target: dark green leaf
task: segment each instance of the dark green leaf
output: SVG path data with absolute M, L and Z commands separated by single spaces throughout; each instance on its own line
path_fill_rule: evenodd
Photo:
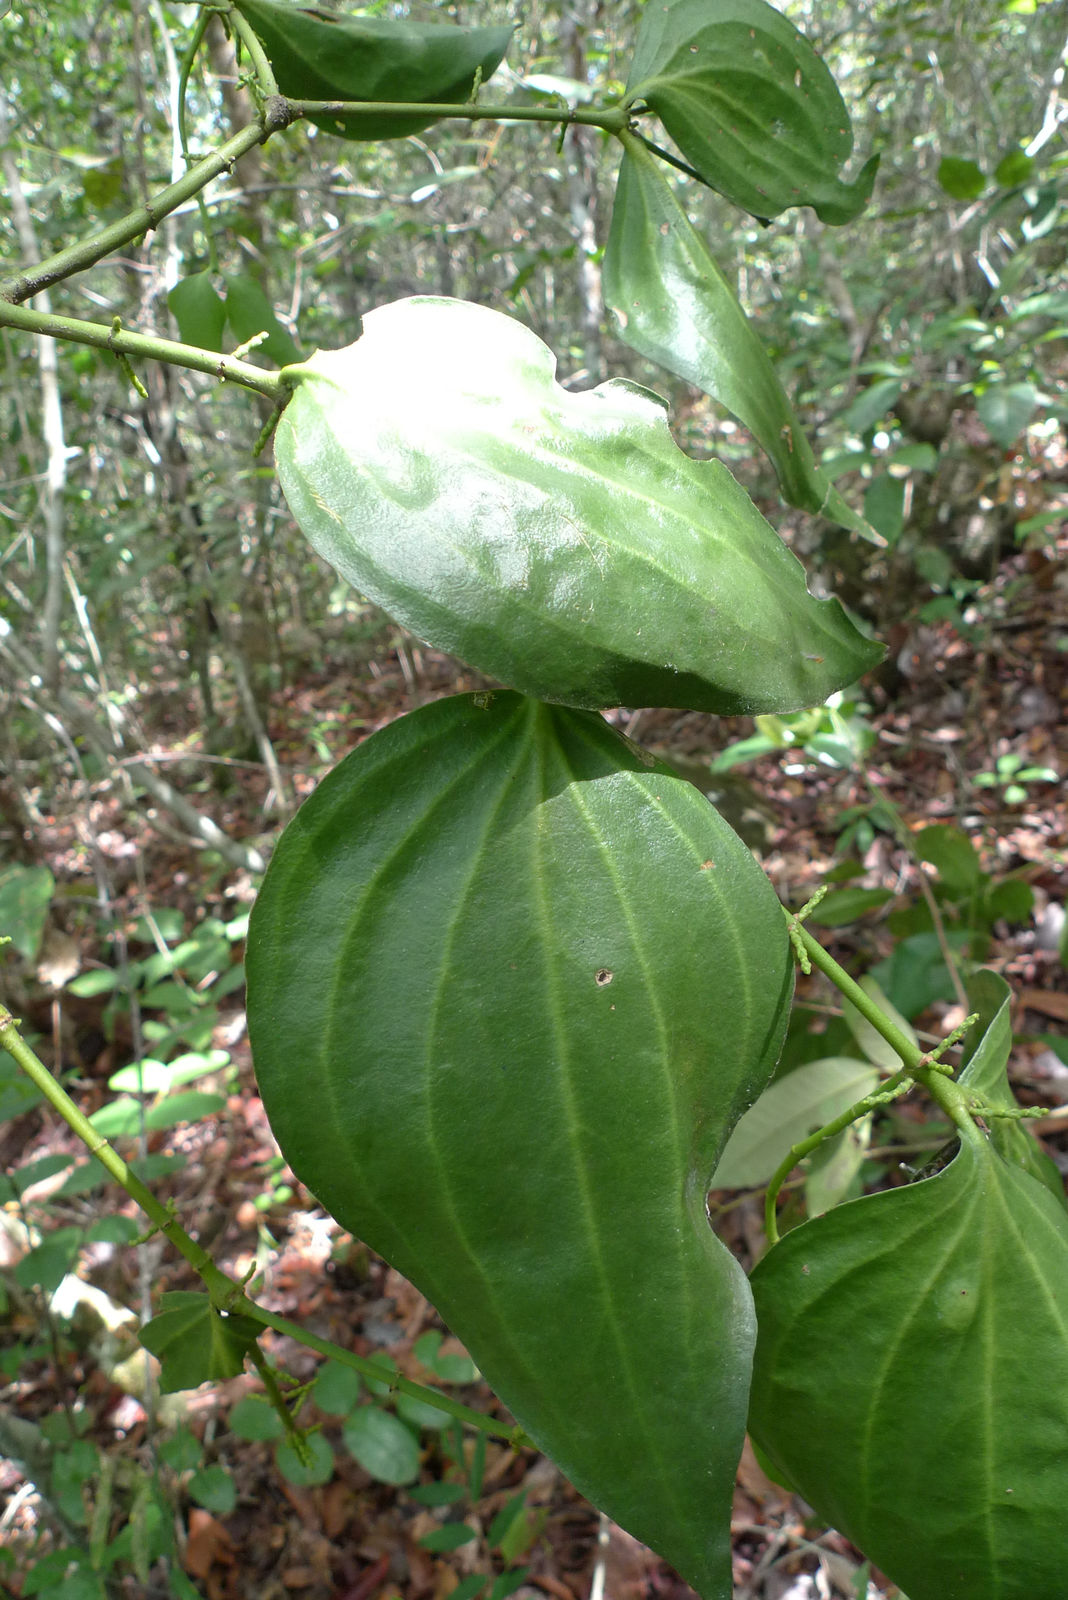
M 977 198 L 983 191 L 986 185 L 986 179 L 980 167 L 973 160 L 953 157 L 944 157 L 940 162 L 937 175 L 940 186 L 951 198 L 958 200 L 969 200 Z
M 293 514 L 316 549 L 355 586 L 423 639 L 540 698 L 578 705 L 673 705 L 722 712 L 783 711 L 815 704 L 877 662 L 883 652 L 854 628 L 837 601 L 818 601 L 807 592 L 802 569 L 721 463 L 693 461 L 678 449 L 655 397 L 617 381 L 584 393 L 568 393 L 554 382 L 554 356 L 528 328 L 483 306 L 430 297 L 398 302 L 368 314 L 359 342 L 290 370 L 298 388 L 279 424 L 275 447 L 279 475 Z
M 791 980 L 783 913 L 751 854 L 696 789 L 593 717 L 498 692 L 430 704 L 369 738 L 318 787 L 277 845 L 249 926 L 249 1022 L 260 1090 L 287 1161 L 342 1222 L 425 1291 L 516 1417 L 591 1498 L 666 1556 L 712 1600 L 730 1596 L 728 1509 L 742 1432 L 752 1326 L 744 1279 L 708 1227 L 703 1196 L 729 1128 L 768 1080 L 781 1038 Z
M 632 348 L 698 386 L 729 409 L 753 434 L 774 464 L 783 496 L 790 504 L 821 513 L 848 528 L 870 533 L 814 462 L 814 455 L 760 338 L 692 224 L 665 173 L 638 141 L 629 137 L 618 179 L 603 274 L 604 299 L 615 315 L 621 335 Z
M 292 336 L 278 319 L 261 285 L 251 278 L 242 274 L 226 276 L 226 316 L 238 344 L 243 345 L 263 332 L 268 336 L 254 347 L 254 351 L 281 366 L 300 360 L 300 351 Z
M 182 1427 L 172 1436 L 161 1441 L 159 1445 L 159 1455 L 176 1472 L 193 1470 L 199 1466 L 203 1455 L 203 1447 L 199 1439 L 186 1428 Z
M 464 1499 L 467 1492 L 463 1484 L 449 1481 L 416 1486 L 409 1490 L 410 1496 L 420 1504 L 430 1507 L 438 1507 L 455 1504 Z
M 1063 1520 L 1068 1491 L 1068 1216 L 1047 1190 L 974 1134 L 947 1169 L 927 1181 L 853 1201 L 794 1230 L 768 1253 L 751 1276 L 760 1324 L 749 1423 L 755 1439 L 821 1516 L 843 1532 L 915 1600 L 1034 1600 L 1063 1590 Z
M 831 73 L 790 21 L 763 0 L 659 0 L 644 7 L 624 99 L 626 107 L 642 102 L 655 112 L 681 151 L 705 182 L 752 215 L 767 219 L 792 206 L 812 205 L 823 221 L 837 225 L 854 219 L 868 204 L 879 161 L 873 156 L 852 184 L 842 183 L 838 173 L 853 151 L 853 138 L 848 114 Z
M 934 824 L 923 829 L 912 839 L 912 846 L 919 859 L 934 866 L 940 878 L 947 888 L 959 894 L 968 894 L 979 886 L 982 870 L 980 858 L 971 842 L 961 830 L 948 824 Z
M 893 545 L 900 536 L 904 523 L 906 479 L 883 471 L 872 479 L 866 490 L 864 500 L 864 514 L 866 519 L 889 544 Z
M 994 175 L 997 183 L 1004 187 L 1013 187 L 1026 182 L 1032 175 L 1036 165 L 1034 157 L 1030 156 L 1022 149 L 1012 149 L 997 164 Z
M 34 961 L 37 955 L 55 885 L 52 873 L 46 866 L 0 865 L 0 937 L 9 937 L 14 948 L 28 963 Z
M 984 918 L 991 922 L 1001 918 L 1013 923 L 1025 923 L 1034 909 L 1034 892 L 1027 883 L 1017 878 L 1010 878 L 986 888 L 981 901 L 981 908 Z
M 227 312 L 224 302 L 214 286 L 214 275 L 210 270 L 190 275 L 178 281 L 167 296 L 169 306 L 177 321 L 181 340 L 186 343 L 216 352 L 222 351 Z
M 995 384 L 976 395 L 976 410 L 985 428 L 995 442 L 1007 448 L 1015 442 L 1031 421 L 1038 402 L 1038 392 L 1031 383 Z
M 436 1552 L 448 1552 L 456 1550 L 478 1538 L 477 1530 L 464 1523 L 449 1523 L 432 1530 L 418 1541 L 424 1549 Z
M 244 1369 L 245 1357 L 262 1330 L 258 1324 L 241 1315 L 221 1315 L 206 1294 L 188 1291 L 164 1294 L 161 1303 L 161 1312 L 142 1328 L 139 1335 L 142 1345 L 161 1360 L 162 1366 L 160 1385 L 163 1393 L 198 1387 L 202 1382 L 238 1376 Z
M 982 969 L 969 978 L 967 989 L 970 1008 L 979 1012 L 979 1020 L 966 1036 L 959 1079 L 961 1086 L 982 1096 L 984 1100 L 998 1108 L 1013 1109 L 1019 1105 L 1009 1083 L 1007 1069 L 1012 1046 L 1011 1017 L 1012 993 L 1006 981 L 993 971 Z M 1046 1186 L 1061 1204 L 1065 1204 L 1064 1182 L 1056 1164 L 1044 1151 L 1024 1122 L 992 1117 L 989 1124 L 991 1142 L 1005 1160 L 1015 1164 Z
M 378 1481 L 398 1485 L 414 1482 L 419 1473 L 420 1459 L 418 1442 L 411 1429 L 390 1412 L 371 1404 L 360 1407 L 349 1415 L 343 1425 L 342 1432 L 346 1446 L 362 1467 Z
M 462 28 L 444 24 L 423 24 L 378 17 L 353 17 L 261 0 L 236 0 L 236 9 L 247 18 L 265 46 L 282 93 L 294 99 L 381 102 L 459 103 L 469 98 L 477 80 L 486 81 L 503 59 L 513 32 L 511 27 Z M 325 112 L 309 119 L 325 131 L 352 140 L 384 140 L 415 134 L 436 120 L 432 115 L 333 115 Z

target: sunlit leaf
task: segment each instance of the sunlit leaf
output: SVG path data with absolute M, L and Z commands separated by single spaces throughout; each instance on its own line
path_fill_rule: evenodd
M 954 199 L 961 200 L 975 199 L 982 193 L 986 185 L 986 179 L 981 169 L 974 160 L 954 157 L 945 157 L 940 162 L 937 173 L 938 181 L 943 190 Z
M 178 324 L 180 337 L 183 342 L 212 351 L 222 351 L 227 312 L 225 303 L 214 286 L 214 273 L 204 271 L 181 278 L 167 296 L 168 304 Z
M 636 139 L 630 138 L 619 173 L 603 270 L 603 293 L 625 341 L 639 352 L 696 385 L 727 407 L 753 434 L 774 464 L 783 495 L 790 503 L 870 535 L 864 520 L 851 510 L 819 467 L 761 340 L 691 222 L 664 170 Z
M 822 220 L 834 224 L 849 222 L 862 211 L 871 195 L 879 160 L 873 156 L 851 184 L 838 176 L 854 149 L 849 116 L 830 71 L 788 19 L 763 0 L 658 0 L 643 7 L 623 104 L 645 104 L 655 112 L 684 156 L 706 183 L 752 215 L 767 219 L 792 206 L 812 205 Z
M 429 1297 L 518 1420 L 592 1499 L 670 1561 L 711 1600 L 730 1597 L 729 1507 L 743 1424 L 752 1327 L 745 1279 L 707 1226 L 704 1192 L 729 1128 L 767 1081 L 784 1026 L 791 968 L 781 908 L 751 854 L 696 789 L 622 738 L 597 717 L 501 693 L 438 701 L 376 733 L 335 769 L 291 822 L 273 856 L 249 927 L 249 1022 L 259 1088 L 287 1161 L 344 1226 L 385 1256 Z
M 671 705 L 722 712 L 785 711 L 817 703 L 877 662 L 882 648 L 859 634 L 838 603 L 809 595 L 802 569 L 721 463 L 693 461 L 674 444 L 663 408 L 648 392 L 618 381 L 573 394 L 554 382 L 555 359 L 538 337 L 511 318 L 467 302 L 427 297 L 398 302 L 368 314 L 358 343 L 288 370 L 297 388 L 275 436 L 277 469 L 292 512 L 314 547 L 356 587 L 420 637 L 525 693 L 578 706 Z

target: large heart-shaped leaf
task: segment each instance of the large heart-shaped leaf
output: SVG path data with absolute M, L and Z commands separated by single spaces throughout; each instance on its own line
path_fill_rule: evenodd
M 250 923 L 248 1013 L 257 1074 L 272 1127 L 292 1168 L 339 1220 L 411 1278 L 433 1302 L 522 1425 L 598 1505 L 663 1554 L 711 1600 L 730 1600 L 729 1504 L 742 1435 L 754 1328 L 746 1279 L 705 1218 L 707 1183 L 730 1127 L 767 1081 L 782 1035 L 792 978 L 781 908 L 749 851 L 697 790 L 594 717 L 502 693 L 440 701 L 392 724 L 345 759 L 305 804 L 278 844 Z
M 623 105 L 643 103 L 653 110 L 701 179 L 743 209 L 766 220 L 791 206 L 812 205 L 823 222 L 846 223 L 861 213 L 872 193 L 879 157 L 872 157 L 852 183 L 843 183 L 838 173 L 853 151 L 853 138 L 848 114 L 831 73 L 790 21 L 764 0 L 657 0 L 644 6 Z
M 476 82 L 489 78 L 502 60 L 514 30 L 507 26 L 472 28 L 441 24 L 424 24 L 372 16 L 353 17 L 266 0 L 235 0 L 235 8 L 247 19 L 265 47 L 281 92 L 294 99 L 329 101 L 460 103 L 471 95 Z M 415 134 L 436 120 L 433 116 L 396 113 L 380 115 L 320 113 L 309 119 L 325 131 L 350 140 L 384 140 Z
M 751 1276 L 760 1328 L 749 1425 L 761 1448 L 815 1508 L 859 1545 L 914 1600 L 1031 1600 L 1064 1592 L 1064 1515 L 1068 1497 L 1068 1216 L 1049 1192 L 975 1133 L 938 1177 L 846 1204 L 794 1230 L 770 1251 Z
M 638 140 L 627 133 L 604 260 L 603 287 L 606 304 L 614 311 L 622 337 L 633 348 L 697 386 L 727 407 L 751 432 L 772 460 L 784 498 L 791 504 L 823 515 L 870 538 L 877 537 L 862 517 L 852 510 L 819 467 L 762 341 L 688 217 L 665 172 Z
M 428 297 L 401 301 L 369 313 L 359 342 L 287 370 L 297 388 L 275 436 L 278 471 L 290 508 L 313 545 L 341 574 L 418 636 L 525 693 L 578 706 L 667 705 L 720 712 L 784 711 L 818 703 L 879 660 L 883 651 L 854 628 L 837 601 L 817 601 L 806 589 L 803 570 L 721 463 L 693 461 L 675 445 L 657 397 L 618 381 L 571 394 L 555 382 L 555 357 L 534 334 L 510 317 L 466 302 Z

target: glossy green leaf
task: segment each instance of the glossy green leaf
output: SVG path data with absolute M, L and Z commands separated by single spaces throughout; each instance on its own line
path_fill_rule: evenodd
M 268 336 L 255 346 L 253 353 L 264 357 L 280 366 L 300 360 L 300 351 L 292 336 L 279 320 L 261 285 L 245 274 L 227 275 L 225 310 L 230 327 L 240 346 L 264 332 Z
M 161 1312 L 140 1330 L 140 1343 L 162 1363 L 160 1386 L 163 1393 L 198 1387 L 203 1382 L 238 1376 L 244 1369 L 245 1357 L 261 1332 L 260 1325 L 241 1315 L 222 1315 L 203 1292 L 177 1291 L 162 1295 Z
M 652 0 L 643 9 L 623 104 L 629 107 L 642 103 L 654 111 L 684 156 L 710 186 L 753 215 L 768 220 L 791 206 L 812 205 L 822 220 L 835 225 L 850 221 L 864 209 L 872 192 L 879 159 L 873 156 L 852 183 L 844 183 L 838 174 L 853 152 L 853 138 L 848 114 L 831 73 L 790 21 L 763 0 Z
M 428 297 L 397 302 L 368 314 L 358 343 L 288 370 L 297 389 L 279 424 L 275 449 L 280 479 L 294 516 L 313 545 L 349 581 L 421 638 L 526 693 L 578 706 L 669 705 L 726 713 L 793 709 L 817 703 L 875 663 L 883 651 L 855 629 L 836 600 L 817 601 L 806 590 L 803 570 L 721 463 L 692 461 L 673 442 L 662 405 L 646 391 L 619 381 L 574 394 L 556 384 L 554 356 L 532 332 L 505 315 L 466 302 Z
M 1028 382 L 994 384 L 976 396 L 976 410 L 985 428 L 995 442 L 1007 448 L 1015 442 L 1031 421 L 1038 403 L 1038 391 Z
M 248 1018 L 260 1091 L 286 1159 L 332 1214 L 422 1288 L 521 1424 L 597 1504 L 664 1555 L 711 1600 L 729 1600 L 729 1503 L 742 1436 L 753 1326 L 744 1276 L 707 1225 L 704 1193 L 729 1129 L 765 1086 L 782 1036 L 792 979 L 782 910 L 751 854 L 697 790 L 594 717 L 500 692 L 435 702 L 377 733 L 341 763 L 304 805 L 278 844 L 250 922 Z
M 870 535 L 869 527 L 846 503 L 819 467 L 762 341 L 693 225 L 662 167 L 635 138 L 628 137 L 617 185 L 603 271 L 603 292 L 624 340 L 635 350 L 696 385 L 728 408 L 752 433 L 773 462 L 785 500 L 798 507 L 823 514 L 843 526 Z
M 978 1094 L 988 1103 L 999 1108 L 1014 1109 L 1018 1104 L 1009 1082 L 1007 1070 L 1012 1047 L 1011 1014 L 1012 993 L 1006 981 L 993 971 L 983 969 L 973 974 L 968 983 L 969 1006 L 979 1013 L 979 1020 L 966 1037 L 959 1080 L 961 1086 Z M 1044 1151 L 1025 1121 L 991 1118 L 989 1124 L 991 1142 L 1005 1160 L 1017 1165 L 1047 1187 L 1061 1204 L 1065 1204 L 1065 1184 L 1057 1165 Z
M 1047 1191 L 975 1134 L 945 1171 L 927 1180 L 846 1204 L 790 1232 L 758 1265 L 751 1279 L 760 1323 L 749 1427 L 763 1449 L 821 1515 L 841 1530 L 914 1600 L 1031 1600 L 1064 1592 L 1064 1517 L 1068 1483 L 1068 1216 Z
M 266 48 L 281 92 L 294 99 L 381 102 L 460 103 L 470 97 L 477 81 L 488 80 L 505 55 L 513 30 L 507 26 L 470 28 L 437 23 L 425 24 L 371 16 L 356 17 L 262 0 L 236 0 L 236 8 L 250 23 Z M 426 115 L 335 115 L 323 112 L 308 119 L 325 131 L 352 140 L 384 140 L 415 134 L 437 119 Z
M 223 337 L 227 316 L 226 305 L 214 286 L 214 274 L 208 270 L 181 278 L 167 295 L 168 304 L 178 324 L 180 338 L 183 342 L 219 353 L 223 348 Z
M 802 1065 L 773 1083 L 738 1123 L 730 1137 L 711 1181 L 714 1188 L 749 1187 L 766 1184 L 793 1146 L 835 1118 L 877 1087 L 878 1075 L 868 1063 L 850 1057 L 829 1057 Z

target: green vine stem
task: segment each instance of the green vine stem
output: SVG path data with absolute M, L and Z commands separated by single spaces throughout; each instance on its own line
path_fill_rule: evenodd
M 142 1182 L 113 1147 L 93 1127 L 19 1033 L 17 1020 L 0 1004 L 0 1048 L 5 1049 L 104 1168 L 148 1216 L 154 1229 L 166 1237 L 201 1278 L 213 1303 L 220 1311 L 244 1316 L 352 1369 L 379 1385 L 388 1379 L 390 1389 L 411 1396 L 479 1431 L 504 1440 L 517 1449 L 532 1443 L 520 1428 L 511 1426 L 402 1376 L 384 1374 L 380 1365 L 315 1335 L 295 1323 L 258 1305 L 244 1293 L 242 1286 L 222 1271 L 200 1245 L 185 1231 L 170 1210 Z
M 294 119 L 309 115 L 330 114 L 342 116 L 415 116 L 460 120 L 493 120 L 503 122 L 539 122 L 596 127 L 618 136 L 629 128 L 631 113 L 618 106 L 563 107 L 559 105 L 526 107 L 478 104 L 350 101 L 294 99 L 285 101 Z
M 222 381 L 228 380 L 255 391 L 280 404 L 288 398 L 292 387 L 281 373 L 273 373 L 236 358 L 152 335 L 136 333 L 102 324 L 41 312 L 6 302 L 0 297 L 0 327 L 8 327 L 96 347 L 126 358 L 135 356 L 167 362 L 201 372 Z
M 931 1051 L 922 1052 L 805 928 L 798 915 L 783 907 L 790 934 L 800 957 L 822 971 L 901 1058 L 904 1066 L 873 1092 L 821 1129 L 792 1148 L 770 1180 L 765 1199 L 765 1230 L 772 1246 L 779 1241 L 775 1210 L 777 1197 L 785 1179 L 796 1164 L 820 1144 L 880 1104 L 888 1103 L 916 1082 L 922 1085 L 954 1124 L 962 1139 L 981 1144 L 984 1137 L 974 1121 L 975 1101 L 946 1075 L 951 1070 L 940 1062 L 941 1053 L 955 1044 L 977 1019 L 975 1013 Z

